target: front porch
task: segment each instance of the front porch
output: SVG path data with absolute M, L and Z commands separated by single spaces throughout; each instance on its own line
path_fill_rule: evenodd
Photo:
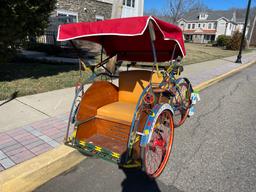
M 185 30 L 183 31 L 185 38 L 186 41 L 196 43 L 208 43 L 216 40 L 216 30 L 210 30 L 199 29 L 195 30 Z
M 197 43 L 208 43 L 214 41 L 215 41 L 215 39 L 216 35 L 214 34 L 215 35 L 203 34 L 184 34 L 185 38 L 185 40 L 190 42 Z

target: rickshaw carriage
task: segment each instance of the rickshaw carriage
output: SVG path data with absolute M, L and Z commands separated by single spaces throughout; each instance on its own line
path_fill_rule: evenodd
M 65 139 L 66 144 L 76 148 L 84 154 L 91 155 L 115 162 L 125 167 L 139 166 L 149 175 L 153 177 L 158 177 L 164 169 L 170 154 L 173 140 L 174 127 L 182 124 L 185 120 L 192 107 L 191 97 L 193 93 L 192 87 L 188 79 L 184 78 L 176 78 L 176 76 L 182 69 L 181 65 L 177 65 L 177 59 L 185 57 L 185 50 L 181 28 L 150 16 L 139 17 L 116 19 L 87 23 L 80 23 L 64 24 L 59 27 L 58 38 L 59 41 L 70 41 L 75 46 L 77 45 L 76 41 L 88 41 L 100 44 L 104 50 L 107 57 L 104 61 L 102 57 L 100 63 L 93 66 L 80 57 L 80 67 L 84 66 L 91 69 L 95 79 L 90 87 L 85 92 L 82 84 L 76 91 L 76 94 L 70 115 L 66 138 Z M 111 71 L 105 66 L 112 57 L 116 58 L 116 69 L 120 61 L 129 61 L 132 65 L 136 66 L 136 62 L 151 62 L 151 70 L 140 69 L 121 71 L 117 73 Z M 107 76 L 111 79 L 118 78 L 118 87 L 110 81 L 95 80 L 102 75 Z M 167 65 L 159 66 L 157 62 L 167 62 Z M 173 117 L 177 115 L 179 117 L 176 123 Z M 96 70 L 103 67 L 104 72 Z M 73 133 L 69 134 L 72 128 Z

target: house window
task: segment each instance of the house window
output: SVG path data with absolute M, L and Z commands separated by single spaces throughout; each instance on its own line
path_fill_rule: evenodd
M 131 0 L 127 0 L 126 3 L 126 5 L 130 7 L 131 5 Z
M 104 20 L 104 16 L 100 15 L 96 15 L 96 17 L 95 15 L 96 21 L 100 21 Z
M 203 28 L 205 28 L 205 24 L 203 24 Z
M 132 6 L 134 9 L 135 5 L 135 0 L 132 0 Z
M 57 10 L 57 16 L 62 23 L 71 23 L 78 22 L 78 13 L 74 12 L 72 12 L 64 10 Z
M 195 29 L 195 24 L 192 24 L 192 29 Z
M 211 29 L 212 28 L 212 24 L 210 22 L 208 25 L 208 29 Z
M 232 24 L 230 22 L 230 31 L 232 28 Z
M 135 0 L 123 0 L 123 5 L 130 7 L 133 7 L 134 9 L 135 5 Z
M 199 22 L 198 27 L 199 29 L 201 26 Z
M 217 23 L 214 23 L 214 29 L 217 29 Z
M 188 24 L 188 29 L 192 28 L 191 27 L 191 24 Z

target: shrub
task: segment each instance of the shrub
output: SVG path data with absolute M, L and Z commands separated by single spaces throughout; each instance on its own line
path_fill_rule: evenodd
M 218 44 L 216 45 L 220 47 L 224 47 L 228 46 L 229 42 L 230 44 L 231 37 L 229 36 L 223 35 L 219 35 L 221 36 L 218 36 L 216 44 Z
M 55 8 L 56 0 L 33 1 L 31 0 L 1 0 L 0 13 L 1 20 L 0 25 L 0 50 L 1 48 L 0 55 L 0 62 L 4 62 L 13 56 L 14 56 L 16 51 L 28 37 L 33 36 L 37 36 L 43 34 L 45 29 L 48 25 L 49 16 L 50 16 L 52 12 Z
M 227 44 L 227 49 L 232 50 L 239 50 L 242 38 L 242 33 L 241 33 L 238 31 L 236 31 L 232 36 L 230 41 L 228 45 Z M 246 38 L 243 43 L 243 49 L 245 49 L 247 45 L 247 43 Z

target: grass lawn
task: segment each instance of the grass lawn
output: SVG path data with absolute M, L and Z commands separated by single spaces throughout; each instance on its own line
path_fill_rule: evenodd
M 222 48 L 214 47 L 210 46 L 212 45 L 205 45 L 199 44 L 187 43 L 185 44 L 186 52 L 187 53 L 185 58 L 183 61 L 184 64 L 190 64 L 197 63 L 205 61 L 211 60 L 228 57 L 231 56 L 238 54 L 238 51 L 224 50 Z
M 28 95 L 50 91 L 74 86 L 77 81 L 78 81 L 79 77 L 78 65 L 51 64 L 37 63 L 9 63 L 2 65 L 1 63 L 0 78 L 0 101 L 8 98 L 16 91 L 18 91 L 18 96 Z M 88 77 L 89 72 L 82 72 L 86 76 L 85 81 Z
M 79 76 L 78 65 L 51 64 L 37 63 L 10 63 L 1 65 L 0 74 L 0 101 L 8 98 L 16 91 L 18 91 L 18 96 L 21 96 L 34 94 L 74 86 L 78 80 Z M 184 64 L 189 64 L 201 62 L 214 59 L 227 57 L 238 54 L 236 51 L 230 51 L 204 45 L 187 43 L 186 45 L 187 55 L 184 60 Z M 82 73 L 86 76 L 84 82 L 88 77 L 90 72 L 85 72 L 87 73 Z

